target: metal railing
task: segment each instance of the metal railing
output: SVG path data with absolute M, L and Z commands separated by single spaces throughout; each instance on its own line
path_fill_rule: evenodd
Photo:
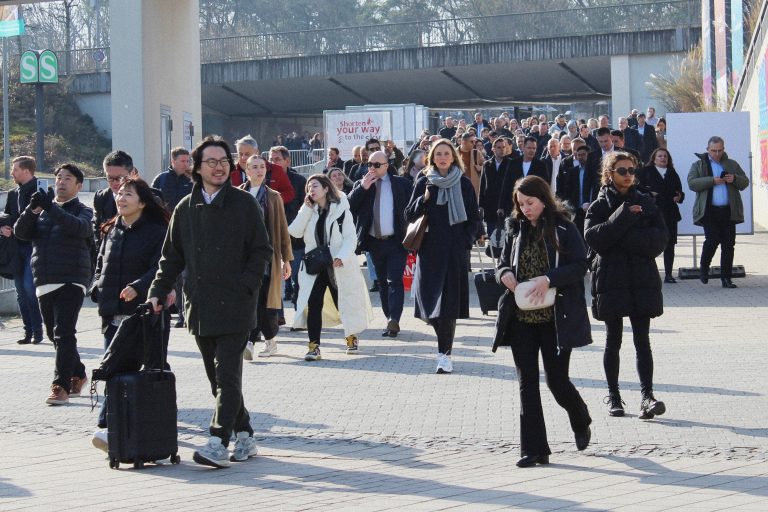
M 209 63 L 303 56 L 442 46 L 517 40 L 590 35 L 630 31 L 635 32 L 701 26 L 701 0 L 668 0 L 670 1 L 643 2 L 606 6 L 436 20 L 261 34 L 201 39 L 201 63 Z
M 668 0 L 572 9 L 559 9 L 544 11 L 348 27 L 296 31 L 201 39 L 200 54 L 202 64 L 278 58 L 430 47 L 558 37 L 583 36 L 631 31 L 636 32 L 701 26 L 701 0 Z M 70 51 L 68 60 L 66 51 L 57 50 L 61 75 L 110 70 L 110 48 L 89 48 Z

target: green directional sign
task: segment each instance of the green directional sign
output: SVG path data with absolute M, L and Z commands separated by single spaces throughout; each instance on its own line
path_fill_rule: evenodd
M 26 84 L 42 83 L 49 84 L 53 84 L 58 83 L 59 79 L 58 66 L 58 59 L 55 53 L 50 50 L 37 51 L 29 50 L 23 53 L 20 60 L 20 82 Z
M 50 50 L 45 50 L 40 53 L 38 62 L 39 64 L 38 68 L 39 72 L 38 75 L 40 83 L 58 83 L 58 60 L 56 54 Z
M 39 80 L 38 59 L 38 55 L 36 51 L 28 50 L 21 55 L 20 66 L 20 83 L 37 83 Z

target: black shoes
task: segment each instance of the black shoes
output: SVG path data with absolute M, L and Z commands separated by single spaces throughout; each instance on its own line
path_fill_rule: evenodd
M 644 395 L 641 402 L 639 419 L 645 420 L 655 418 L 653 417 L 662 415 L 666 412 L 665 403 L 656 400 L 652 393 L 649 393 Z
M 617 392 L 610 392 L 608 396 L 605 396 L 604 403 L 608 404 L 609 411 L 609 415 L 615 417 L 620 417 L 625 415 L 624 407 L 625 403 L 621 398 L 620 394 L 617 390 Z
M 586 449 L 590 443 L 591 437 L 591 428 L 588 426 L 585 431 L 579 433 L 575 433 L 575 440 L 576 446 L 578 451 L 582 451 Z
M 42 341 L 42 335 L 25 334 L 24 338 L 17 341 L 17 344 L 21 345 L 34 344 L 40 344 Z
M 370 289 L 369 287 L 369 292 L 377 292 L 380 290 L 379 286 L 379 282 L 378 280 L 374 280 L 372 285 Z
M 702 265 L 700 268 L 700 280 L 703 284 L 707 284 L 709 280 L 709 267 L 707 266 Z
M 666 275 L 664 279 L 664 283 L 671 284 L 673 284 L 677 283 L 676 279 L 671 275 Z
M 733 289 L 733 288 L 737 288 L 737 285 L 732 282 L 730 278 L 725 278 L 721 279 L 723 289 L 724 288 Z
M 390 320 L 385 328 L 382 333 L 382 337 L 397 337 L 400 331 L 399 323 L 394 320 Z
M 549 463 L 549 455 L 527 455 L 518 460 L 516 465 L 521 468 L 530 467 L 539 464 L 544 465 Z

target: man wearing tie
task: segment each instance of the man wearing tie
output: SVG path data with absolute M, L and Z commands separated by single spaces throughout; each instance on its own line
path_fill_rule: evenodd
M 365 251 L 370 254 L 378 278 L 382 310 L 389 321 L 381 336 L 396 337 L 400 330 L 399 321 L 401 317 L 404 303 L 403 273 L 406 263 L 407 253 L 402 244 L 406 229 L 405 209 L 411 196 L 412 185 L 408 179 L 396 175 L 394 167 L 389 164 L 386 154 L 382 151 L 375 151 L 368 157 L 368 172 L 354 186 L 348 197 L 351 211 L 355 217 L 358 241 L 357 248 L 358 252 Z
M 506 217 L 511 213 L 513 206 L 512 193 L 516 182 L 520 179 L 529 175 L 534 175 L 540 177 L 549 183 L 550 179 L 546 166 L 543 161 L 535 158 L 537 151 L 537 137 L 529 136 L 525 138 L 523 145 L 523 156 L 513 160 L 508 171 L 503 178 L 498 206 L 498 215 Z

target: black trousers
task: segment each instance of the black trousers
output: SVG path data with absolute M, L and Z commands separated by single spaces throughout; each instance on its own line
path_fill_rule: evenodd
M 333 299 L 334 303 L 338 308 L 338 291 L 331 283 L 328 271 L 322 271 L 316 275 L 312 290 L 308 299 L 307 314 L 307 326 L 309 341 L 319 344 L 322 326 L 322 315 L 323 303 L 326 289 L 330 288 L 330 292 Z
M 722 279 L 731 279 L 732 273 L 736 235 L 736 226 L 730 219 L 730 206 L 718 207 L 709 206 L 702 221 L 705 237 L 702 249 L 700 264 L 702 268 L 708 269 L 716 251 L 719 245 L 721 252 L 721 259 L 720 263 Z
M 430 325 L 432 325 L 438 340 L 438 352 L 447 355 L 451 354 L 453 342 L 455 335 L 456 319 L 444 319 L 436 318 L 429 320 Z
M 278 332 L 279 328 L 279 319 L 280 309 L 270 309 L 266 307 L 271 279 L 270 274 L 265 274 L 259 291 L 259 295 L 257 305 L 257 326 L 250 332 L 249 341 L 255 341 L 260 333 L 266 340 L 274 338 Z
M 247 342 L 248 332 L 216 336 L 195 336 L 196 341 L 201 353 L 206 373 L 211 386 L 212 393 L 216 400 L 216 405 L 209 429 L 210 436 L 220 437 L 224 446 L 228 446 L 232 433 L 243 432 L 253 433 L 248 412 L 245 407 L 242 392 L 243 351 Z
M 71 390 L 71 377 L 82 378 L 86 377 L 85 367 L 81 361 L 77 348 L 76 329 L 77 322 L 84 298 L 84 293 L 83 289 L 73 284 L 67 284 L 38 298 L 41 313 L 47 336 L 53 343 L 56 349 L 54 379 L 53 383 L 62 387 L 68 394 Z
M 569 366 L 571 349 L 561 349 L 558 354 L 556 331 L 554 322 L 539 324 L 527 324 L 520 321 L 519 342 L 511 346 L 519 381 L 520 399 L 521 455 L 547 455 L 551 453 L 548 443 L 540 393 L 539 378 L 539 351 L 541 353 L 547 384 L 558 404 L 566 410 L 573 432 L 583 432 L 591 423 L 591 418 L 585 403 L 569 377 Z
M 653 384 L 653 372 L 654 366 L 649 337 L 650 318 L 630 316 L 636 355 L 637 370 L 639 377 L 643 394 L 652 392 Z M 620 361 L 620 351 L 622 343 L 623 325 L 623 318 L 615 318 L 605 321 L 606 329 L 606 344 L 603 359 L 604 369 L 606 376 L 609 392 L 616 392 L 620 389 L 618 384 Z
M 667 276 L 672 276 L 674 269 L 675 247 L 676 243 L 669 241 L 664 251 L 663 255 L 665 274 Z

